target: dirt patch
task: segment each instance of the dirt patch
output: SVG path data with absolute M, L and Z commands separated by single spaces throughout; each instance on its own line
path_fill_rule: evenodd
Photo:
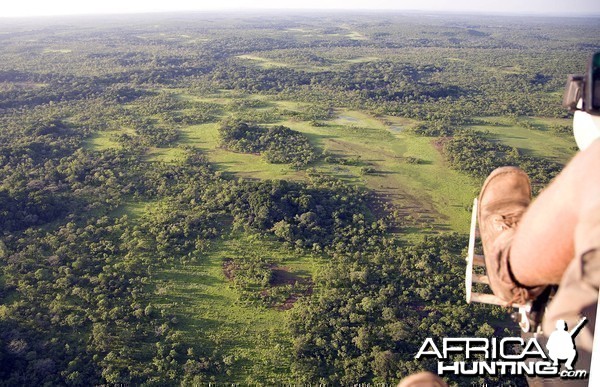
M 293 285 L 298 282 L 304 282 L 304 279 L 289 271 L 289 268 L 283 267 L 278 267 L 277 265 L 273 265 L 271 269 L 272 269 L 272 277 L 270 283 L 273 286 L 289 285 Z
M 443 137 L 441 138 L 432 140 L 431 143 L 437 151 L 441 154 L 443 154 L 443 152 L 445 145 L 450 139 L 450 137 Z
M 428 227 L 438 219 L 443 219 L 443 215 L 438 212 L 432 205 L 422 198 L 418 198 L 405 191 L 400 188 L 384 187 L 374 191 L 373 198 L 367 205 L 372 214 L 378 219 L 385 219 L 388 227 L 387 231 L 393 233 L 401 233 L 408 229 L 415 228 L 420 228 L 422 233 L 425 227 Z
M 380 191 L 374 191 L 371 195 L 371 200 L 367 201 L 367 207 L 377 220 L 382 219 L 386 219 L 386 223 L 391 227 L 387 230 L 393 233 L 401 231 L 401 227 L 399 223 L 390 215 L 394 209 L 398 209 L 396 205 L 395 205 L 391 196 Z
M 301 293 L 294 293 L 289 296 L 278 308 L 280 310 L 287 310 L 291 309 L 299 298 L 306 296 L 310 296 L 313 292 L 312 282 L 305 291 Z
M 276 308 L 280 310 L 288 310 L 292 308 L 297 300 L 305 296 L 312 294 L 313 290 L 312 283 L 309 279 L 303 278 L 289 271 L 289 268 L 285 267 L 278 267 L 277 265 L 273 265 L 273 274 L 271 284 L 273 287 L 289 285 L 293 287 L 294 291 Z
M 223 265 L 222 263 L 223 271 L 223 272 L 225 276 L 229 281 L 233 280 L 235 276 L 235 272 L 237 268 L 237 266 L 233 260 L 233 259 L 228 258 L 223 260 Z
M 300 276 L 290 271 L 290 268 L 276 265 L 271 263 L 268 268 L 271 272 L 269 285 L 258 289 L 255 287 L 244 287 L 244 285 L 238 285 L 241 292 L 251 299 L 256 299 L 256 296 L 268 306 L 280 310 L 288 310 L 292 308 L 296 301 L 302 297 L 312 294 L 313 290 L 313 284 L 311 280 Z M 224 276 L 231 282 L 236 281 L 236 275 L 240 275 L 239 270 L 243 270 L 242 267 L 231 258 L 223 259 L 222 267 Z
M 297 300 L 298 300 L 298 296 L 299 295 L 293 294 L 285 300 L 283 304 L 278 307 L 279 310 L 288 310 L 292 308 Z

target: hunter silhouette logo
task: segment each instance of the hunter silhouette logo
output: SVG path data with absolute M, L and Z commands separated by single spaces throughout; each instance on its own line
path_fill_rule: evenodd
M 566 368 L 569 370 L 573 370 L 573 362 L 576 360 L 577 354 L 574 338 L 576 337 L 580 330 L 587 321 L 587 318 L 583 317 L 573 330 L 567 331 L 568 327 L 566 322 L 563 320 L 558 320 L 556 324 L 556 330 L 550 334 L 546 347 L 548 351 L 548 356 L 553 360 L 553 365 L 557 366 L 560 360 L 566 360 Z

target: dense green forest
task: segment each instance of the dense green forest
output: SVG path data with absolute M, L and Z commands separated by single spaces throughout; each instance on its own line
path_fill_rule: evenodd
M 350 385 L 361 383 L 394 383 L 410 373 L 436 366 L 413 358 L 425 337 L 505 336 L 514 332 L 505 309 L 464 303 L 464 256 L 471 202 L 485 176 L 495 167 L 509 164 L 524 167 L 538 191 L 550 181 L 575 152 L 569 114 L 560 106 L 566 75 L 583 72 L 588 54 L 600 50 L 599 19 L 359 13 L 266 15 L 190 14 L 2 20 L 0 31 L 0 385 L 94 385 L 112 383 L 139 385 L 195 385 L 211 382 L 270 384 L 287 383 Z M 497 382 L 489 377 L 450 381 L 454 384 Z M 503 380 L 503 384 L 522 385 L 523 379 Z
M 298 167 L 308 164 L 318 158 L 318 155 L 311 145 L 307 137 L 284 126 L 275 126 L 267 129 L 255 126 L 250 126 L 246 123 L 242 122 L 233 122 L 235 123 L 224 122 L 219 130 L 222 145 L 228 150 L 249 153 L 260 153 L 268 163 L 292 163 Z

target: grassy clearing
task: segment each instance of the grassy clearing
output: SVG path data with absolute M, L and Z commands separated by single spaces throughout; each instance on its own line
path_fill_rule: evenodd
M 371 56 L 366 56 L 364 57 L 358 57 L 346 60 L 345 62 L 350 63 L 365 63 L 375 61 L 377 61 L 381 59 L 381 57 Z
M 111 139 L 113 135 L 119 133 L 114 131 L 105 131 L 101 132 L 97 132 L 93 134 L 84 141 L 84 147 L 89 150 L 98 151 L 119 148 L 120 146 L 117 142 Z
M 347 111 L 340 114 L 337 122 L 344 123 L 349 120 L 359 127 L 371 128 L 369 132 L 365 131 L 343 139 L 339 148 L 343 152 L 353 152 L 361 157 L 364 162 L 369 164 L 378 172 L 363 176 L 366 186 L 391 200 L 400 207 L 408 218 L 408 223 L 414 222 L 417 227 L 408 231 L 419 233 L 451 230 L 466 233 L 470 215 L 468 208 L 478 184 L 474 180 L 450 169 L 444 161 L 442 156 L 431 139 L 408 134 L 403 130 L 415 124 L 414 120 L 392 117 L 386 117 L 380 120 L 360 112 Z M 416 163 L 406 162 L 412 158 Z
M 350 33 L 345 35 L 347 37 L 353 40 L 368 40 L 369 38 L 357 31 L 351 31 Z
M 291 101 L 279 100 L 272 100 L 267 97 L 263 96 L 256 96 L 260 99 L 279 108 L 287 110 L 299 112 L 303 110 L 311 104 L 308 103 Z
M 224 105 L 230 102 L 232 98 L 253 97 L 255 96 L 248 96 L 242 93 L 232 90 L 220 90 L 214 93 L 203 95 L 197 95 L 189 94 L 186 89 L 177 89 L 165 88 L 164 90 L 175 93 L 177 97 L 184 101 L 197 102 L 203 102 L 214 103 Z
M 300 28 L 289 28 L 285 30 L 287 31 L 294 32 L 309 33 L 314 31 L 312 29 Z
M 150 209 L 158 205 L 158 202 L 147 202 L 130 200 L 122 204 L 109 215 L 116 217 L 121 217 L 125 215 L 131 220 L 135 221 L 143 216 L 148 213 Z
M 185 158 L 186 153 L 183 149 L 179 148 L 152 148 L 147 151 L 146 155 L 148 161 L 156 162 L 173 163 L 177 163 L 183 161 Z
M 223 105 L 229 102 L 231 100 L 228 98 L 219 96 L 201 97 L 189 95 L 178 95 L 181 99 L 194 102 L 201 102 L 214 103 L 219 105 Z
M 329 69 L 329 66 L 320 66 L 299 64 L 295 64 L 272 60 L 272 59 L 262 57 L 255 55 L 246 54 L 237 56 L 237 58 L 253 61 L 261 67 L 267 69 L 281 67 L 288 67 L 309 72 L 314 71 L 324 71 Z
M 136 135 L 135 131 L 131 128 L 123 128 L 119 130 L 103 131 L 96 132 L 84 140 L 84 147 L 89 150 L 98 151 L 120 148 L 121 146 L 118 142 L 112 139 L 113 136 L 124 133 L 132 136 Z
M 566 163 L 574 155 L 575 151 L 573 148 L 576 144 L 572 136 L 564 135 L 556 135 L 549 129 L 549 125 L 570 125 L 571 121 L 567 119 L 537 118 L 530 118 L 526 120 L 535 126 L 535 129 L 530 129 L 511 122 L 507 119 L 494 117 L 485 119 L 491 125 L 481 125 L 471 126 L 472 129 L 483 132 L 489 132 L 491 137 L 503 143 L 517 148 L 526 154 L 534 156 L 548 158 L 560 163 Z
M 72 51 L 72 49 L 63 48 L 55 49 L 48 48 L 44 48 L 43 51 L 43 53 L 53 53 L 64 54 L 71 53 Z
M 323 127 L 314 127 L 304 122 L 285 121 L 280 123 L 306 134 L 313 143 L 325 151 L 340 157 L 361 160 L 358 166 L 342 165 L 334 165 L 322 162 L 317 165 L 317 169 L 352 183 L 367 187 L 396 204 L 407 219 L 408 224 L 414 224 L 414 228 L 406 230 L 410 233 L 437 232 L 447 230 L 466 232 L 470 215 L 468 209 L 478 185 L 476 181 L 450 169 L 445 163 L 440 153 L 431 139 L 408 134 L 402 131 L 415 124 L 415 120 L 393 117 L 376 118 L 362 112 L 340 109 L 336 118 Z M 365 175 L 361 171 L 362 166 L 369 166 L 375 169 L 375 173 Z M 415 165 L 406 161 L 410 158 L 419 160 Z
M 236 257 L 237 251 L 248 251 L 267 257 L 298 277 L 311 278 L 320 265 L 319 258 L 291 253 L 279 243 L 246 234 L 237 234 L 216 242 L 210 252 L 193 263 L 185 265 L 176 263 L 155 274 L 155 278 L 159 284 L 153 302 L 159 308 L 175 314 L 178 320 L 177 329 L 184 331 L 183 341 L 186 347 L 195 348 L 197 353 L 213 350 L 215 346 L 233 361 L 223 381 L 242 383 L 264 383 L 271 384 L 293 382 L 288 375 L 290 363 L 291 343 L 288 339 L 290 335 L 285 324 L 285 311 L 240 301 L 240 295 L 225 276 L 223 270 L 223 260 Z M 264 375 L 263 379 L 256 379 L 254 375 Z
M 335 124 L 342 125 L 354 126 L 379 129 L 386 129 L 386 127 L 380 120 L 360 111 L 356 111 L 341 109 L 337 111 L 338 117 L 333 121 Z
M 238 55 L 240 56 L 236 56 L 241 59 L 245 59 L 257 62 L 260 66 L 264 68 L 283 67 L 290 67 L 290 65 L 282 62 L 273 61 L 273 60 L 254 55 Z
M 391 195 L 398 191 L 398 187 L 404 191 L 403 195 L 408 195 L 408 203 L 416 201 L 426 211 L 416 215 L 421 217 L 422 221 L 417 223 L 418 227 L 414 230 L 417 234 L 425 221 L 426 225 L 425 229 L 432 232 L 447 231 L 467 232 L 470 219 L 470 205 L 480 184 L 476 180 L 450 169 L 433 142 L 430 138 L 417 137 L 404 133 L 394 133 L 396 140 L 389 147 L 401 160 L 388 160 L 385 164 L 393 173 L 388 175 L 373 177 L 379 179 L 371 184 L 381 184 Z M 418 160 L 418 164 L 409 163 L 405 160 L 411 157 Z
M 302 178 L 304 173 L 295 170 L 286 164 L 272 164 L 268 163 L 259 155 L 232 152 L 219 147 L 218 123 L 203 124 L 185 127 L 181 129 L 181 135 L 182 139 L 180 143 L 197 147 L 203 150 L 206 154 L 210 162 L 220 171 L 237 175 L 241 177 L 256 179 L 280 179 L 284 178 L 293 180 Z

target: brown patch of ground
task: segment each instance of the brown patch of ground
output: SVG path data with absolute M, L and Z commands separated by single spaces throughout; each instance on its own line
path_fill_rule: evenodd
M 380 191 L 374 191 L 371 195 L 372 200 L 367 202 L 367 207 L 377 220 L 381 219 L 385 219 L 388 227 L 387 231 L 391 233 L 398 233 L 402 231 L 402 225 L 398 217 L 393 216 L 393 210 L 400 210 L 400 207 L 396 205 L 391 197 Z
M 442 138 L 435 139 L 431 141 L 431 143 L 437 151 L 441 154 L 443 154 L 443 150 L 445 145 L 450 139 L 449 137 L 440 137 Z
M 292 287 L 292 291 L 282 304 L 271 306 L 281 310 L 287 310 L 291 309 L 297 300 L 301 297 L 311 295 L 313 291 L 313 285 L 311 280 L 297 275 L 291 272 L 289 268 L 272 264 L 270 267 L 272 275 L 269 287 L 260 291 L 259 294 L 265 298 L 269 296 L 269 290 L 276 287 L 288 285 Z M 235 277 L 235 272 L 240 268 L 233 259 L 228 258 L 223 260 L 222 266 L 224 275 L 229 281 L 233 281 Z
M 430 203 L 414 196 L 405 191 L 388 187 L 381 187 L 373 192 L 373 200 L 367 204 L 370 211 L 374 214 L 377 219 L 385 217 L 389 233 L 403 233 L 406 229 L 415 228 L 423 229 L 433 223 L 442 216 Z M 402 205 L 397 204 L 402 202 Z
M 427 197 L 425 193 L 420 192 L 418 197 L 414 194 L 400 185 L 395 179 L 391 178 L 394 172 L 386 171 L 386 166 L 384 160 L 400 163 L 421 163 L 418 159 L 402 157 L 389 150 L 381 149 L 376 156 L 370 158 L 358 159 L 356 166 L 372 166 L 378 173 L 362 175 L 362 179 L 367 181 L 367 186 L 372 190 L 373 196 L 367 205 L 376 219 L 386 218 L 389 227 L 388 232 L 393 233 L 401 233 L 407 230 L 425 229 L 444 217 L 435 207 L 433 201 Z M 329 151 L 336 155 L 340 155 L 352 159 L 364 154 L 372 155 L 372 147 L 342 140 L 328 139 Z M 448 138 L 431 141 L 433 145 L 440 152 Z
M 285 267 L 280 267 L 276 265 L 273 265 L 272 270 L 273 275 L 271 281 L 272 287 L 288 285 L 294 286 L 298 285 L 300 291 L 291 293 L 287 299 L 276 308 L 280 310 L 287 310 L 291 309 L 297 300 L 301 297 L 312 294 L 312 283 L 309 279 L 303 278 L 289 271 L 289 268 Z
M 283 304 L 278 307 L 279 310 L 288 310 L 292 308 L 297 300 L 298 300 L 298 295 L 294 294 L 293 294 L 285 300 Z
M 289 268 L 283 267 L 279 267 L 276 265 L 272 265 L 271 269 L 273 274 L 270 283 L 273 286 L 279 286 L 288 284 L 293 285 L 298 282 L 304 282 L 304 279 L 289 271 Z
M 237 268 L 237 266 L 233 260 L 233 259 L 228 258 L 223 260 L 223 265 L 222 263 L 223 268 L 223 272 L 226 278 L 230 281 L 234 279 L 235 275 L 235 271 Z
M 294 293 L 289 296 L 278 308 L 280 310 L 288 310 L 292 308 L 297 300 L 301 297 L 304 296 L 308 296 L 312 294 L 313 290 L 312 283 L 304 292 L 300 293 Z

